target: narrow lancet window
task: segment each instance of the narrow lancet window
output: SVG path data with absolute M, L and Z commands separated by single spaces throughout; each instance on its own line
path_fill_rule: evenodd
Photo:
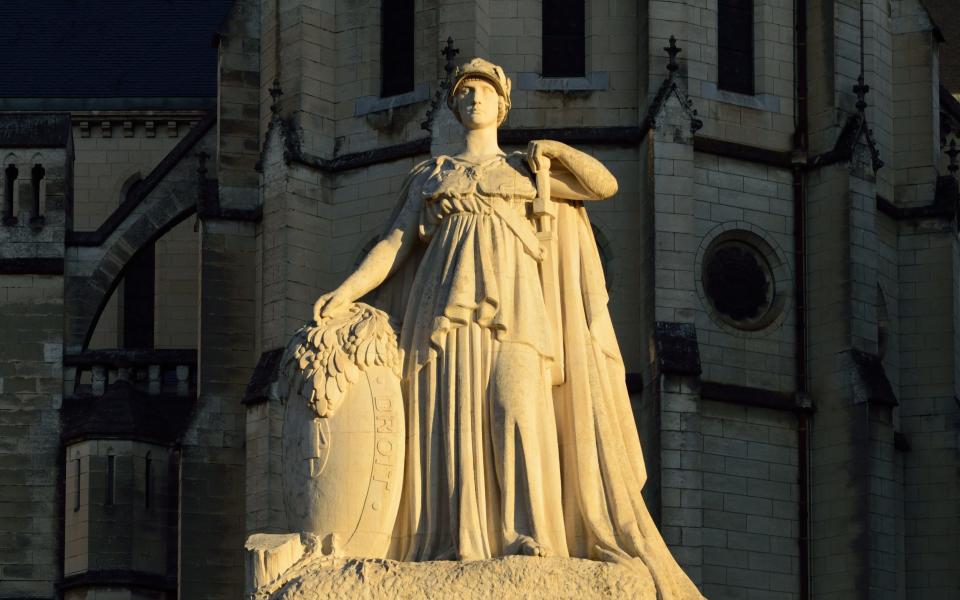
M 81 460 L 77 458 L 72 461 L 74 465 L 74 483 L 75 487 L 74 492 L 74 504 L 73 509 L 75 512 L 80 510 L 81 496 Z
M 718 0 L 718 88 L 741 94 L 754 95 L 754 49 L 753 26 L 753 0 Z
M 112 454 L 108 454 L 107 459 L 106 485 L 105 496 L 105 504 L 112 507 L 115 503 L 115 493 L 116 487 L 115 483 L 116 475 L 116 457 Z
M 413 91 L 414 85 L 414 0 L 382 0 L 381 7 L 381 98 Z
M 19 173 L 15 165 L 11 164 L 4 170 L 4 185 L 3 208 L 3 214 L 2 221 L 4 225 L 11 225 L 17 222 L 14 216 L 14 196 L 15 182 Z
M 42 216 L 40 211 L 41 189 L 42 181 L 45 175 L 45 170 L 42 165 L 36 164 L 31 171 L 32 194 L 31 215 L 31 225 L 42 224 Z
M 544 0 L 542 4 L 542 77 L 582 77 L 586 75 L 585 0 Z
M 144 472 L 144 504 L 145 508 L 150 508 L 151 504 L 152 487 L 151 483 L 152 479 L 152 461 L 151 454 L 148 452 L 145 457 Z
M 155 244 L 151 243 L 142 249 L 130 260 L 124 276 L 123 299 L 123 347 L 129 349 L 148 349 L 154 347 L 155 311 L 155 283 L 156 273 Z

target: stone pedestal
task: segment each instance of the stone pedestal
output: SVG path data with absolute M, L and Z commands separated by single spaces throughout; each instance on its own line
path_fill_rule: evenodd
M 627 566 L 573 558 L 543 558 L 512 556 L 503 558 L 466 562 L 448 561 L 406 562 L 378 559 L 357 559 L 321 557 L 293 567 L 278 581 L 262 588 L 248 596 L 248 600 L 313 600 L 317 598 L 393 599 L 454 598 L 461 600 L 486 600 L 493 597 L 510 598 L 540 598 L 585 600 L 595 598 L 629 598 L 639 600 L 655 600 L 657 595 L 651 576 L 642 563 Z

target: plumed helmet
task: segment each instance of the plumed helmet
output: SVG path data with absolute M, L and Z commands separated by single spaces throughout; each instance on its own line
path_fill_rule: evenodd
M 511 82 L 501 67 L 481 58 L 474 58 L 456 68 L 453 74 L 453 81 L 447 97 L 447 104 L 456 115 L 454 100 L 459 87 L 467 79 L 479 78 L 488 81 L 505 101 L 505 110 L 500 119 L 502 121 L 511 106 L 510 94 L 511 90 Z

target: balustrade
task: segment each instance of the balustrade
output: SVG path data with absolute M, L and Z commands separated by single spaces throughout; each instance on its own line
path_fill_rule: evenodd
M 110 349 L 106 350 L 92 350 L 64 357 L 64 395 L 68 397 L 84 394 L 102 396 L 113 386 L 120 384 L 128 385 L 139 392 L 151 395 L 171 394 L 179 396 L 188 396 L 196 393 L 197 351 L 192 349 L 137 350 Z

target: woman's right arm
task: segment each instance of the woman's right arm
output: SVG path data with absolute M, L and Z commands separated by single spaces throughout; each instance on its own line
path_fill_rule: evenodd
M 419 239 L 419 213 L 420 203 L 416 201 L 408 201 L 398 215 L 386 236 L 372 248 L 356 270 L 336 289 L 319 297 L 314 306 L 314 319 L 319 322 L 321 317 L 328 316 L 362 297 L 380 285 L 404 262 Z M 412 194 L 419 197 L 419 186 L 413 186 Z

